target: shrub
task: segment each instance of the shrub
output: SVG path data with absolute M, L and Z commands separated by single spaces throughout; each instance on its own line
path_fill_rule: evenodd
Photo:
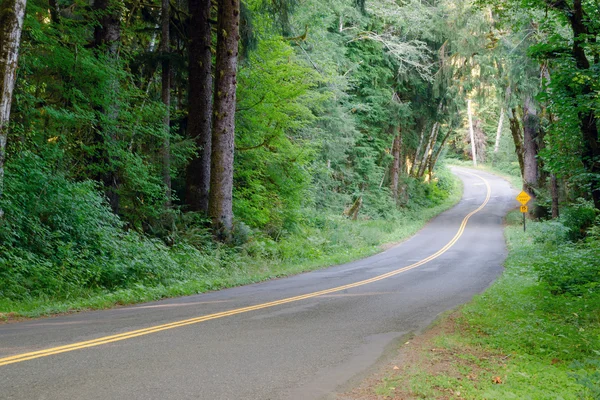
M 577 202 L 564 209 L 560 218 L 560 221 L 570 230 L 569 239 L 575 241 L 584 238 L 588 229 L 593 226 L 595 220 L 597 215 L 597 211 L 594 207 L 592 203 L 579 198 Z
M 148 239 L 135 232 L 124 232 L 120 220 L 111 211 L 108 205 L 91 181 L 73 182 L 58 171 L 53 171 L 49 163 L 31 152 L 24 152 L 7 164 L 6 172 L 6 190 L 0 204 L 6 215 L 0 222 L 0 295 L 13 300 L 44 296 L 63 298 L 80 295 L 95 290 L 124 288 L 139 285 L 157 285 L 179 280 L 202 271 L 206 262 L 200 253 L 189 246 L 169 249 L 161 241 Z M 181 260 L 173 257 L 180 252 L 196 262 L 188 264 L 196 267 L 183 269 L 180 264 Z

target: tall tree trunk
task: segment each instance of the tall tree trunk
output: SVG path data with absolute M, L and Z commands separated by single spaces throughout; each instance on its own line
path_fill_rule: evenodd
M 418 161 L 420 154 L 421 149 L 423 144 L 425 131 L 425 123 L 422 128 L 420 136 L 419 143 L 415 152 L 414 158 L 412 164 L 410 168 L 409 175 L 414 176 L 414 172 L 416 167 L 417 167 Z
M 435 122 L 432 128 L 431 133 L 427 141 L 426 147 L 418 170 L 417 177 L 422 178 L 427 168 L 428 164 L 429 157 L 431 156 L 431 152 L 437 140 L 437 135 L 439 127 L 439 122 Z
M 433 171 L 440 155 L 446 142 L 450 136 L 453 130 L 449 130 L 444 137 L 438 148 L 431 158 L 430 156 L 428 165 L 429 173 L 429 178 L 431 181 Z
M 555 219 L 559 217 L 559 193 L 557 179 L 555 174 L 551 174 L 550 179 L 550 188 L 552 203 L 552 218 Z
M 596 208 L 600 210 L 600 161 L 600 146 L 598 134 L 598 116 L 595 110 L 583 107 L 579 113 L 580 128 L 583 138 L 583 147 L 582 162 L 590 177 L 591 191 L 592 197 Z M 589 70 L 591 66 L 586 54 L 584 44 L 588 39 L 593 44 L 595 40 L 596 32 L 590 32 L 590 16 L 585 13 L 582 0 L 574 0 L 572 9 L 566 1 L 554 1 L 546 0 L 547 5 L 554 8 L 563 13 L 570 23 L 574 37 L 571 52 L 576 63 L 577 70 Z M 593 92 L 590 82 L 586 82 L 581 93 L 586 97 L 590 96 Z M 600 56 L 596 55 L 593 62 L 600 62 Z M 573 100 L 579 102 L 578 98 Z
M 503 108 L 502 106 L 500 113 L 498 125 L 496 135 L 494 149 L 494 163 L 495 163 L 499 149 L 500 140 L 502 131 L 505 112 L 504 106 Z
M 60 22 L 60 7 L 58 3 L 58 0 L 49 0 L 49 8 L 52 22 L 56 24 Z
M 582 112 L 580 116 L 580 126 L 583 133 L 584 144 L 583 159 L 583 163 L 590 176 L 591 192 L 595 207 L 600 210 L 600 148 L 598 128 L 598 118 L 593 110 L 589 110 L 588 112 Z
M 170 50 L 170 5 L 169 0 L 162 0 L 161 15 L 162 32 L 161 45 L 162 67 L 162 80 L 161 97 L 166 109 L 166 113 L 163 120 L 164 133 L 165 135 L 162 148 L 162 170 L 163 180 L 166 190 L 166 206 L 171 207 L 171 185 L 170 162 L 170 110 L 171 100 L 170 96 L 171 84 L 171 72 L 169 56 Z
M 531 96 L 527 96 L 524 101 L 523 114 L 523 159 L 524 163 L 523 176 L 523 189 L 535 199 L 537 197 L 536 193 L 539 188 L 539 172 L 537 155 L 539 147 L 538 143 L 539 125 L 539 119 L 537 115 L 536 107 Z
M 192 160 L 187 169 L 186 182 L 186 202 L 191 210 L 207 213 L 210 182 L 211 154 L 211 129 L 213 84 L 212 79 L 211 30 L 209 20 L 210 14 L 211 0 L 189 0 L 189 10 L 191 15 L 190 28 L 189 61 L 189 89 L 188 112 L 188 137 L 194 139 L 198 150 L 198 156 Z
M 392 148 L 392 152 L 393 160 L 390 172 L 391 187 L 392 195 L 395 201 L 398 201 L 398 192 L 399 176 L 401 168 L 401 152 L 402 140 L 401 129 L 399 126 L 395 128 L 396 130 L 396 134 L 394 137 Z
M 470 98 L 467 102 L 468 108 L 468 113 L 469 131 L 471 143 L 472 155 L 473 162 L 474 166 L 477 166 L 477 161 L 476 148 L 474 134 L 472 118 L 472 113 L 471 102 Z
M 212 146 L 209 203 L 209 215 L 212 221 L 214 230 L 221 239 L 230 241 L 233 220 L 232 203 L 234 148 L 237 72 L 238 46 L 240 37 L 239 32 L 240 6 L 239 0 L 218 0 L 218 19 L 216 65 L 215 75 L 216 79 L 214 95 L 214 116 L 212 132 Z
M 119 90 L 118 76 L 114 75 L 109 78 L 108 103 L 99 111 L 106 117 L 95 132 L 94 144 L 97 148 L 97 153 L 92 161 L 97 164 L 106 166 L 105 170 L 96 174 L 95 179 L 103 183 L 109 203 L 114 213 L 119 213 L 119 196 L 118 192 L 121 180 L 114 154 L 110 151 L 118 145 L 118 141 L 116 129 L 113 125 L 118 118 L 119 111 L 117 97 Z M 94 11 L 99 15 L 98 23 L 95 28 L 93 46 L 100 51 L 104 51 L 107 57 L 107 61 L 112 64 L 113 69 L 117 70 L 121 37 L 121 13 L 119 8 L 114 6 L 114 0 L 95 0 L 93 6 Z
M 19 50 L 21 33 L 23 27 L 26 5 L 26 0 L 4 0 L 0 5 L 0 197 L 2 197 L 3 192 L 5 156 L 13 92 L 16 79 L 18 54 Z M 5 214 L 0 207 L 0 219 Z
M 518 117 L 516 108 L 513 108 L 509 117 L 511 133 L 515 147 L 515 152 L 516 152 L 519 164 L 522 178 L 524 178 L 524 175 L 523 142 L 521 130 L 521 126 Z

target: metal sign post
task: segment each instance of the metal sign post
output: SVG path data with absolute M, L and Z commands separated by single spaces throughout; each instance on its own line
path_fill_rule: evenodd
M 522 192 L 518 194 L 516 198 L 521 204 L 520 211 L 523 215 L 523 223 L 524 233 L 526 230 L 526 213 L 528 212 L 528 208 L 526 204 L 531 200 L 531 196 L 523 190 Z

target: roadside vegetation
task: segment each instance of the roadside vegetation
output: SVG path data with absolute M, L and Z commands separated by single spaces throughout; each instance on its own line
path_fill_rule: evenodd
M 0 241 L 5 245 L 13 243 L 12 251 L 5 251 L 0 257 L 0 285 L 3 295 L 0 299 L 0 318 L 5 319 L 112 306 L 199 293 L 293 274 L 361 258 L 382 250 L 382 246 L 400 241 L 416 233 L 428 220 L 456 203 L 462 194 L 462 183 L 445 168 L 438 171 L 436 185 L 426 185 L 413 180 L 413 190 L 421 194 L 406 207 L 384 214 L 368 206 L 363 210 L 365 216 L 354 222 L 341 214 L 309 215 L 295 230 L 276 239 L 244 226 L 236 229 L 231 246 L 213 241 L 209 227 L 197 228 L 198 221 L 189 221 L 190 215 L 180 216 L 175 220 L 177 227 L 170 246 L 131 231 L 124 232 L 119 221 L 94 191 L 92 183 L 78 184 L 69 182 L 46 169 L 39 158 L 31 155 L 25 161 L 31 172 L 25 175 L 16 175 L 9 182 L 17 185 L 4 200 L 5 210 L 19 217 L 0 227 Z M 44 187 L 44 201 L 40 201 L 38 187 Z M 12 171 L 8 170 L 7 177 L 12 178 Z
M 375 396 L 384 399 L 600 399 L 600 225 L 594 207 L 588 202 L 581 202 L 566 209 L 559 220 L 528 223 L 527 232 L 523 232 L 519 211 L 511 212 L 507 218 L 506 236 L 509 252 L 503 276 L 487 290 L 461 309 L 443 318 L 423 336 L 410 341 L 400 350 L 399 367 L 389 369 L 351 398 Z

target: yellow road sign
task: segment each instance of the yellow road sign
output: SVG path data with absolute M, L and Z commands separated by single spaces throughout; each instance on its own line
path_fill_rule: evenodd
M 524 191 L 522 191 L 522 192 L 518 194 L 516 198 L 520 203 L 524 205 L 531 200 L 531 196 Z
M 529 212 L 528 211 L 528 207 L 526 205 L 522 205 L 520 208 L 520 212 L 525 213 Z

